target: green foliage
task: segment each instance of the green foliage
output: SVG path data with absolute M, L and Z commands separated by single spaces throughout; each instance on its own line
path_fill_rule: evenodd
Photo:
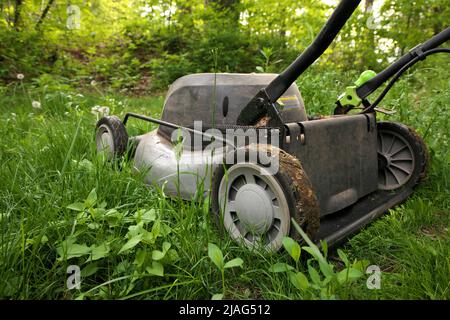
M 82 14 L 81 30 L 67 30 L 67 2 L 55 1 L 38 29 L 36 25 L 42 13 L 41 1 L 25 1 L 19 21 L 14 25 L 9 4 L 4 2 L 0 12 L 0 182 L 0 297 L 8 299 L 223 299 L 347 299 L 449 299 L 448 281 L 449 259 L 448 225 L 450 172 L 448 63 L 445 57 L 434 56 L 406 73 L 388 94 L 383 106 L 397 111 L 390 119 L 411 125 L 425 138 L 432 159 L 429 176 L 409 200 L 366 228 L 337 253 L 329 252 L 325 242 L 318 246 L 307 242 L 300 244 L 289 238 L 283 240 L 286 253 L 271 254 L 247 250 L 233 243 L 213 226 L 209 212 L 209 199 L 201 202 L 165 198 L 164 190 L 145 186 L 129 162 L 110 165 L 97 156 L 92 136 L 97 116 L 90 113 L 94 106 L 105 106 L 122 118 L 127 110 L 159 117 L 164 96 L 132 96 L 165 88 L 177 77 L 194 72 L 278 72 L 303 51 L 324 23 L 329 7 L 320 1 L 233 1 L 230 7 L 210 6 L 204 1 L 138 1 L 128 8 L 128 1 L 77 1 L 70 2 L 79 6 Z M 366 28 L 370 13 L 361 9 L 340 34 L 340 39 L 298 81 L 309 114 L 330 114 L 335 99 L 343 88 L 356 80 L 360 71 L 370 68 L 378 71 L 400 54 L 443 28 L 448 18 L 448 6 L 442 1 L 386 1 L 380 9 L 380 29 Z M 366 289 L 365 261 L 381 266 L 382 274 L 381 290 Z M 65 286 L 68 265 L 80 265 L 82 284 L 80 290 L 68 290 Z M 143 122 L 133 122 L 126 128 L 132 136 L 147 132 L 156 127 Z M 143 17 L 139 6 L 156 6 Z M 170 2 L 179 8 L 170 12 Z
M 172 244 L 166 241 L 162 242 L 162 250 L 156 249 L 155 245 L 159 237 L 165 237 L 173 231 L 158 218 L 155 210 L 138 209 L 133 215 L 127 211 L 120 211 L 115 208 L 106 210 L 106 202 L 98 203 L 98 196 L 94 188 L 83 202 L 76 202 L 67 206 L 68 209 L 79 212 L 74 222 L 71 235 L 55 247 L 58 254 L 58 261 L 64 261 L 88 255 L 87 262 L 123 255 L 131 261 L 134 255 L 135 277 L 142 273 L 164 277 L 164 265 L 170 265 L 178 261 L 178 254 L 176 250 L 171 248 Z M 88 232 L 94 230 L 104 236 L 96 238 L 96 244 L 89 245 L 76 243 L 78 238 L 82 238 L 84 232 Z M 128 231 L 124 237 L 114 239 L 110 236 L 118 237 L 117 230 L 123 230 L 128 225 Z M 148 246 L 155 248 L 150 254 L 146 254 Z M 151 230 L 147 231 L 151 225 Z M 94 270 L 89 273 L 94 274 Z M 83 297 L 88 296 L 83 293 Z
M 289 237 L 283 238 L 283 246 L 295 263 L 295 268 L 287 264 L 278 262 L 270 267 L 269 271 L 276 273 L 287 272 L 290 283 L 301 292 L 303 297 L 309 298 L 332 299 L 337 298 L 336 293 L 340 286 L 345 286 L 351 281 L 361 278 L 369 262 L 355 260 L 351 265 L 346 255 L 342 250 L 338 249 L 338 254 L 345 266 L 340 272 L 334 271 L 334 265 L 326 260 L 327 248 L 325 243 L 322 244 L 325 256 L 321 252 L 319 248 L 311 241 L 307 235 L 296 222 L 294 219 L 290 219 L 297 231 L 302 237 L 307 245 L 303 246 L 303 250 L 313 256 L 305 262 L 307 263 L 308 276 L 301 272 L 298 265 L 302 249 L 296 241 Z
M 222 294 L 214 294 L 212 298 L 214 300 L 220 300 L 225 294 L 225 269 L 237 267 L 241 267 L 243 264 L 243 260 L 240 258 L 235 258 L 227 262 L 225 262 L 223 254 L 221 249 L 216 245 L 212 243 L 208 243 L 208 255 L 212 262 L 214 263 L 221 273 L 222 281 Z
M 112 1 L 100 0 L 92 2 L 77 0 L 70 3 L 80 8 L 80 29 L 69 29 L 67 25 L 72 16 L 68 16 L 66 3 L 54 1 L 45 16 L 41 1 L 25 1 L 21 8 L 19 23 L 13 25 L 13 2 L 7 2 L 0 9 L 0 43 L 8 44 L 0 47 L 0 81 L 9 82 L 19 73 L 25 74 L 27 82 L 48 73 L 65 85 L 87 86 L 93 80 L 124 93 L 141 93 L 163 89 L 176 79 L 189 73 L 206 72 L 279 72 L 309 45 L 324 23 L 332 7 L 320 1 L 293 1 L 245 0 L 224 2 L 220 5 L 213 1 L 207 2 L 198 0 L 156 1 L 136 1 L 131 4 L 124 0 Z M 339 35 L 339 40 L 332 45 L 318 63 L 321 68 L 362 71 L 368 69 L 379 71 L 389 62 L 444 28 L 449 16 L 449 9 L 444 0 L 396 1 L 365 1 L 352 17 Z M 218 53 L 217 68 L 212 53 L 213 49 Z
M 307 243 L 299 244 L 291 240 L 285 240 L 286 253 L 268 254 L 264 252 L 249 251 L 234 244 L 214 227 L 208 208 L 208 202 L 184 201 L 166 198 L 161 190 L 143 185 L 142 176 L 133 174 L 131 163 L 123 162 L 119 169 L 97 156 L 92 136 L 97 116 L 90 113 L 93 106 L 108 106 L 113 113 L 123 117 L 126 111 L 159 115 L 164 98 L 120 96 L 99 88 L 93 93 L 57 88 L 47 81 L 39 85 L 16 81 L 1 89 L 4 94 L 0 98 L 0 169 L 2 180 L 0 187 L 0 226 L 2 233 L 0 276 L 0 296 L 4 298 L 49 299 L 101 299 L 124 298 L 149 299 L 259 299 L 316 299 L 320 298 L 409 299 L 448 299 L 448 222 L 449 140 L 450 132 L 446 121 L 450 116 L 447 106 L 449 99 L 447 65 L 434 66 L 439 61 L 430 59 L 428 68 L 417 68 L 406 74 L 387 96 L 384 106 L 398 111 L 390 120 L 401 121 L 416 128 L 426 141 L 432 157 L 429 177 L 415 192 L 412 198 L 366 228 L 337 253 L 329 252 L 324 242 L 317 249 Z M 343 86 L 354 81 L 359 74 L 333 72 L 321 73 L 315 67 L 306 72 L 299 82 L 308 112 L 327 114 L 333 109 L 334 98 Z M 380 266 L 382 273 L 381 290 L 368 290 L 365 281 L 369 275 L 352 270 L 365 271 L 365 260 Z M 67 265 L 79 265 L 81 269 L 81 290 L 66 290 Z M 208 243 L 216 243 L 224 257 L 222 261 L 224 276 L 208 256 Z M 127 128 L 131 136 L 141 134 L 155 128 L 151 124 L 131 121 Z M 41 101 L 41 109 L 32 108 L 31 100 Z

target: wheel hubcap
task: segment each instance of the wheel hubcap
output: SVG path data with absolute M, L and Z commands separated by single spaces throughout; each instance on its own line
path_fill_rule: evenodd
M 248 184 L 241 187 L 238 191 L 235 199 L 237 215 L 242 222 L 248 230 L 253 231 L 253 233 L 260 235 L 266 232 L 271 225 L 273 220 L 273 208 L 269 194 L 261 186 L 254 184 Z
M 240 163 L 233 166 L 228 170 L 227 175 L 223 177 L 219 189 L 219 203 L 221 211 L 223 215 L 224 226 L 235 240 L 242 241 L 248 246 L 262 245 L 267 249 L 272 250 L 276 250 L 281 247 L 283 237 L 289 234 L 290 222 L 290 216 L 288 204 L 282 188 L 277 179 L 262 167 L 252 163 Z

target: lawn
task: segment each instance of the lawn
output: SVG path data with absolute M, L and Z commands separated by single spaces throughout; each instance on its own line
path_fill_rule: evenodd
M 132 171 L 132 164 L 128 162 L 112 165 L 97 155 L 93 138 L 97 116 L 90 112 L 95 105 L 110 107 L 110 113 L 122 116 L 129 110 L 159 118 L 164 96 L 121 96 L 108 89 L 95 87 L 79 89 L 55 85 L 32 86 L 17 80 L 6 87 L 0 87 L 0 297 L 22 299 L 209 299 L 221 294 L 228 299 L 450 299 L 450 245 L 448 228 L 450 220 L 450 124 L 448 64 L 440 67 L 415 69 L 403 77 L 389 94 L 384 106 L 397 112 L 390 120 L 400 121 L 415 128 L 424 138 L 429 148 L 431 160 L 428 176 L 407 201 L 393 209 L 352 238 L 336 252 L 323 253 L 333 273 L 347 267 L 358 270 L 354 280 L 323 283 L 327 269 L 308 252 L 312 247 L 302 249 L 299 262 L 291 249 L 271 254 L 241 248 L 220 231 L 213 221 L 207 203 L 167 198 L 161 189 L 144 185 L 140 176 Z M 309 113 L 331 113 L 335 97 L 349 81 L 344 74 L 333 73 L 322 75 L 309 71 L 298 81 Z M 366 283 L 370 275 L 365 273 L 366 265 L 377 265 L 381 271 L 380 289 L 368 289 Z M 81 286 L 71 290 L 67 289 L 68 267 L 76 265 L 81 269 Z M 227 262 L 235 258 L 235 267 L 225 268 L 207 255 L 216 248 L 209 243 L 218 245 Z M 136 121 L 131 123 L 130 135 L 147 132 L 153 126 Z M 292 272 L 275 272 L 283 263 L 294 267 Z M 32 108 L 32 101 L 40 101 L 40 108 Z

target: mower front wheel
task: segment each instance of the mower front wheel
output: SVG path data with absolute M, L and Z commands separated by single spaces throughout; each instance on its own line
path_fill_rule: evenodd
M 312 239 L 317 232 L 319 227 L 320 214 L 317 200 L 309 180 L 302 168 L 298 159 L 280 149 L 266 145 L 258 145 L 256 146 L 247 146 L 245 159 L 247 159 L 250 152 L 258 150 L 271 154 L 277 154 L 274 161 L 278 161 L 278 168 L 275 172 L 257 161 L 256 163 L 247 161 L 218 167 L 213 175 L 212 188 L 212 207 L 219 225 L 223 226 L 233 239 L 250 248 L 257 246 L 262 247 L 268 251 L 278 251 L 282 246 L 283 237 L 290 235 L 297 240 L 302 240 L 291 224 L 291 216 Z
M 99 153 L 104 152 L 107 156 L 108 160 L 113 160 L 111 159 L 122 157 L 127 149 L 128 139 L 128 135 L 124 125 L 122 121 L 116 116 L 107 116 L 102 118 L 97 122 L 96 129 L 96 134 L 95 138 L 96 140 L 97 150 Z

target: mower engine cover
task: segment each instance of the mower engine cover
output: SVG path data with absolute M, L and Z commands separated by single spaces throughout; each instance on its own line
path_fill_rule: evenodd
M 169 89 L 164 105 L 162 116 L 162 120 L 189 128 L 194 128 L 194 121 L 201 121 L 203 130 L 215 127 L 220 129 L 235 124 L 238 116 L 242 109 L 259 91 L 267 86 L 272 80 L 276 78 L 277 74 L 253 74 L 204 73 L 184 76 L 175 81 Z M 278 101 L 282 118 L 285 123 L 306 121 L 307 117 L 301 95 L 297 86 L 294 82 Z M 174 129 L 160 125 L 159 134 L 169 137 Z
M 241 110 L 255 94 L 270 83 L 278 75 L 274 74 L 250 74 L 204 73 L 184 76 L 175 81 L 170 87 L 163 108 L 161 120 L 189 128 L 194 128 L 194 122 L 201 121 L 201 128 L 195 127 L 195 129 L 205 131 L 213 127 L 220 129 L 225 129 L 230 126 L 234 126 Z M 172 134 L 175 129 L 160 124 L 158 129 L 135 138 L 138 142 L 134 159 L 134 168 L 141 172 L 145 172 L 145 181 L 149 184 L 155 183 L 160 186 L 164 185 L 164 193 L 171 195 L 180 194 L 183 199 L 190 199 L 198 193 L 197 186 L 203 180 L 205 193 L 209 190 L 211 174 L 222 161 L 229 148 L 216 149 L 213 158 L 209 152 L 203 152 L 204 145 L 199 148 L 192 148 L 191 142 L 186 142 L 186 147 L 192 151 L 185 150 L 178 156 L 174 146 Z M 307 117 L 300 92 L 295 82 L 278 101 L 282 118 L 286 123 L 307 121 Z M 176 173 L 179 167 L 180 174 Z

